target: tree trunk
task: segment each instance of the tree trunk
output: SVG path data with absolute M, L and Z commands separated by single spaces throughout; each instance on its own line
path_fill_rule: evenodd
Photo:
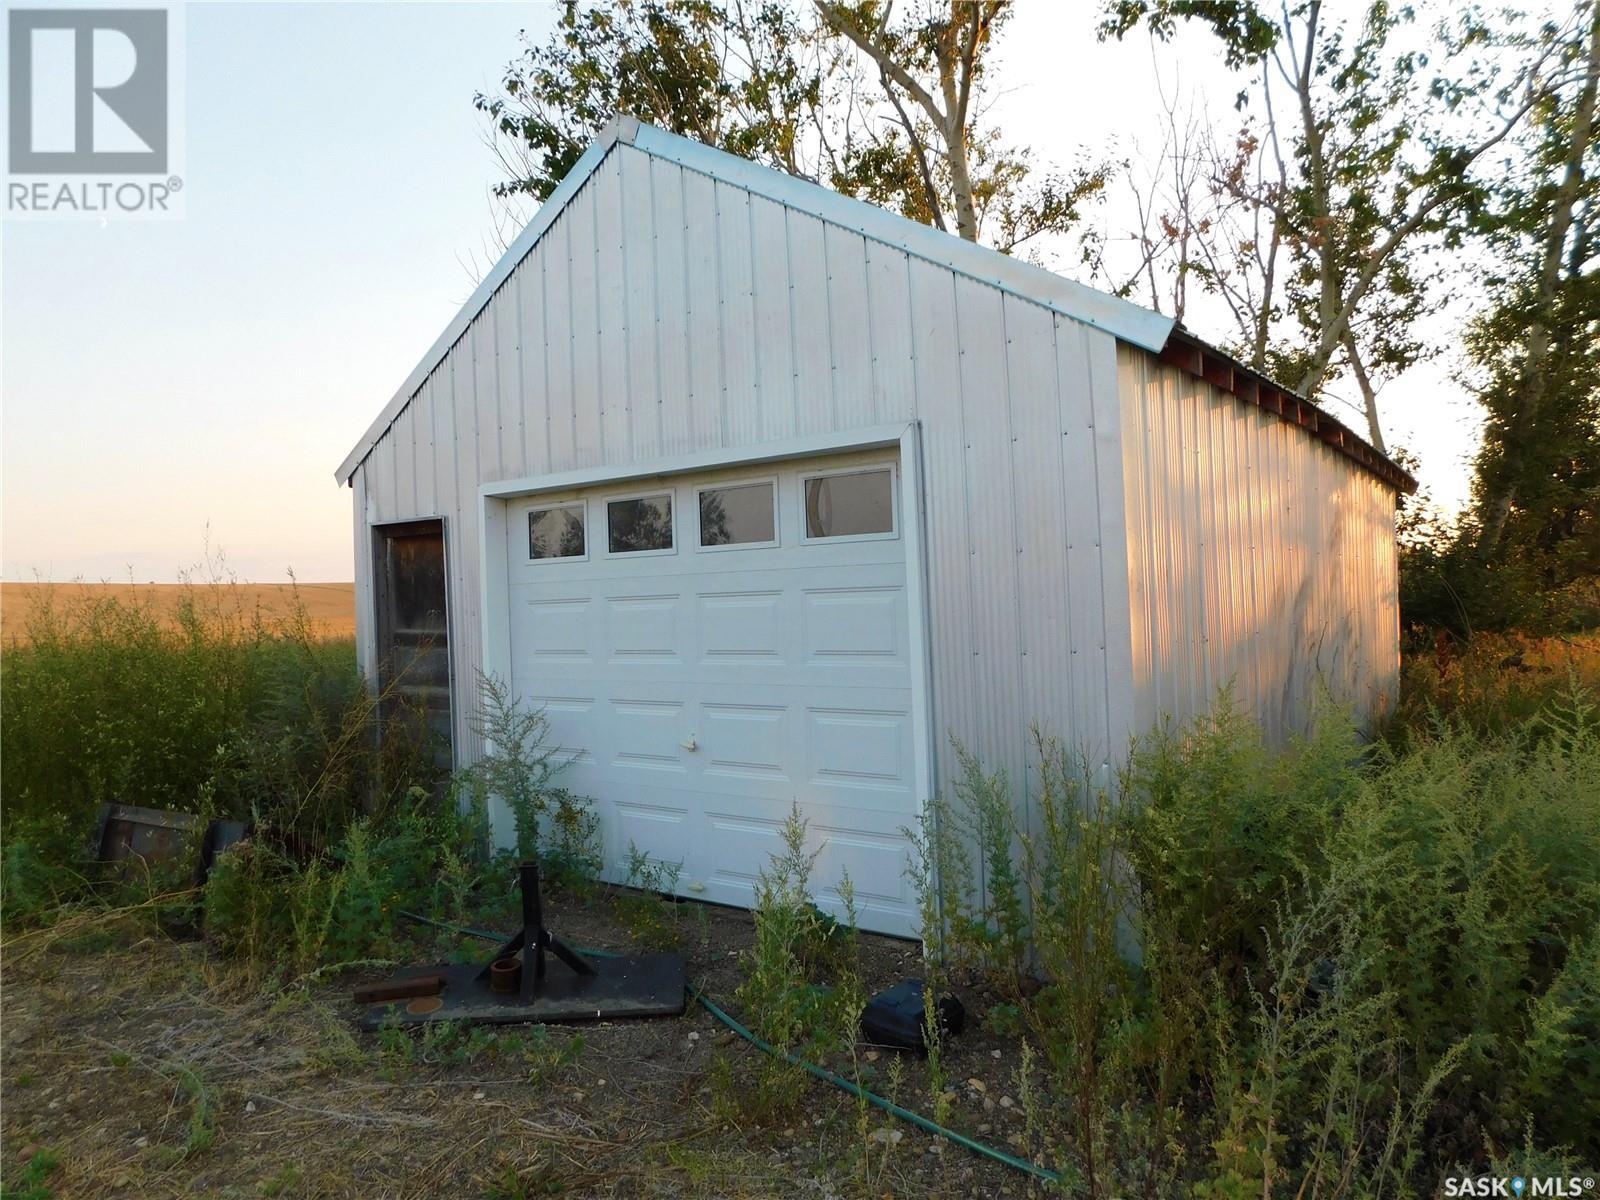
M 1297 66 L 1294 85 L 1301 122 L 1302 145 L 1307 164 L 1307 178 L 1313 231 L 1322 237 L 1316 252 L 1318 267 L 1318 344 L 1311 362 L 1296 385 L 1296 391 L 1311 399 L 1325 377 L 1335 351 L 1342 343 L 1348 324 L 1337 321 L 1344 295 L 1331 223 L 1331 192 L 1324 152 L 1324 136 L 1314 111 L 1312 89 L 1316 82 L 1315 69 L 1320 13 L 1320 0 L 1313 0 L 1307 11 L 1304 54 Z
M 960 43 L 961 25 L 960 2 L 952 0 L 950 23 L 938 41 L 936 52 L 943 103 L 943 132 L 946 144 L 946 161 L 950 172 L 952 197 L 959 237 L 972 242 L 978 241 L 978 225 L 966 141 L 964 97 L 968 80 L 957 76 L 966 63 Z M 975 24 L 970 36 L 975 40 L 978 36 L 979 11 L 975 6 L 972 14 Z
M 978 241 L 978 224 L 966 142 L 966 109 L 973 76 L 975 56 L 985 28 L 983 10 L 975 8 L 972 14 L 971 43 L 966 54 L 961 51 L 959 21 L 963 0 L 952 1 L 952 19 L 935 45 L 942 105 L 897 61 L 882 37 L 882 28 L 872 32 L 857 25 L 849 11 L 827 0 L 814 0 L 821 18 L 873 59 L 885 81 L 893 81 L 924 112 L 946 140 L 942 157 L 951 174 L 952 201 L 960 237 L 970 241 Z
M 1368 439 L 1371 445 L 1381 453 L 1387 454 L 1377 407 L 1377 397 L 1359 353 L 1353 333 L 1347 327 L 1343 334 L 1344 346 L 1362 396 L 1364 412 L 1368 427 Z
M 957 232 L 963 239 L 974 242 L 978 241 L 978 223 L 973 194 L 964 130 L 954 130 L 947 133 L 948 161 L 951 177 L 952 196 L 957 222 Z

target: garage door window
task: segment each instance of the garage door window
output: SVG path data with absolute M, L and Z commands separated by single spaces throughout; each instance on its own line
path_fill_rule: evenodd
M 893 537 L 895 532 L 892 471 L 886 468 L 839 473 L 810 477 L 804 480 L 806 537 L 811 539 Z
M 707 549 L 740 546 L 773 546 L 777 544 L 774 500 L 775 488 L 771 481 L 701 489 L 698 494 L 699 516 L 699 544 Z
M 672 494 L 664 494 L 613 500 L 607 503 L 608 531 L 608 549 L 611 554 L 662 553 L 674 550 L 672 519 Z
M 585 534 L 584 507 L 581 503 L 535 508 L 528 513 L 530 559 L 581 559 L 587 557 Z

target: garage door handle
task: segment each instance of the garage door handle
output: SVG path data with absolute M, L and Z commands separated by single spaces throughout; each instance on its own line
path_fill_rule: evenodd
M 697 742 L 692 734 L 688 739 L 681 741 L 680 744 L 685 751 L 694 752 L 697 748 Z

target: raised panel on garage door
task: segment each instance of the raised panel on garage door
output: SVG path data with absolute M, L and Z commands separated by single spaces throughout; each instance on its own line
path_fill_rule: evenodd
M 780 847 L 779 832 L 792 804 L 798 805 L 820 854 L 814 879 L 821 904 L 839 907 L 838 887 L 848 872 L 865 927 L 902 934 L 915 931 L 915 902 L 905 877 L 907 829 L 916 818 L 907 573 L 900 515 L 868 470 L 895 475 L 895 463 L 880 454 L 802 463 L 758 474 L 730 471 L 546 497 L 511 505 L 507 536 L 512 682 L 524 700 L 545 706 L 553 735 L 571 762 L 565 784 L 595 799 L 608 878 L 622 880 L 630 847 L 681 865 L 679 891 L 710 900 L 749 905 L 758 873 Z M 608 502 L 647 494 L 662 513 L 671 495 L 671 533 L 657 521 L 645 553 L 612 552 L 604 525 Z M 567 541 L 585 553 L 532 557 L 528 515 L 557 505 Z M 568 512 L 587 514 L 582 538 L 571 527 Z M 770 495 L 771 517 L 759 506 Z

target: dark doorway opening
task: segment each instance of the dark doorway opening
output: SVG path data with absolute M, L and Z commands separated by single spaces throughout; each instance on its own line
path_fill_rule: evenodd
M 453 742 L 446 558 L 443 521 L 435 519 L 374 528 L 376 638 L 379 692 L 389 699 L 381 706 L 380 719 L 386 731 L 397 722 L 423 722 L 430 736 L 435 762 L 446 773 L 453 768 Z

